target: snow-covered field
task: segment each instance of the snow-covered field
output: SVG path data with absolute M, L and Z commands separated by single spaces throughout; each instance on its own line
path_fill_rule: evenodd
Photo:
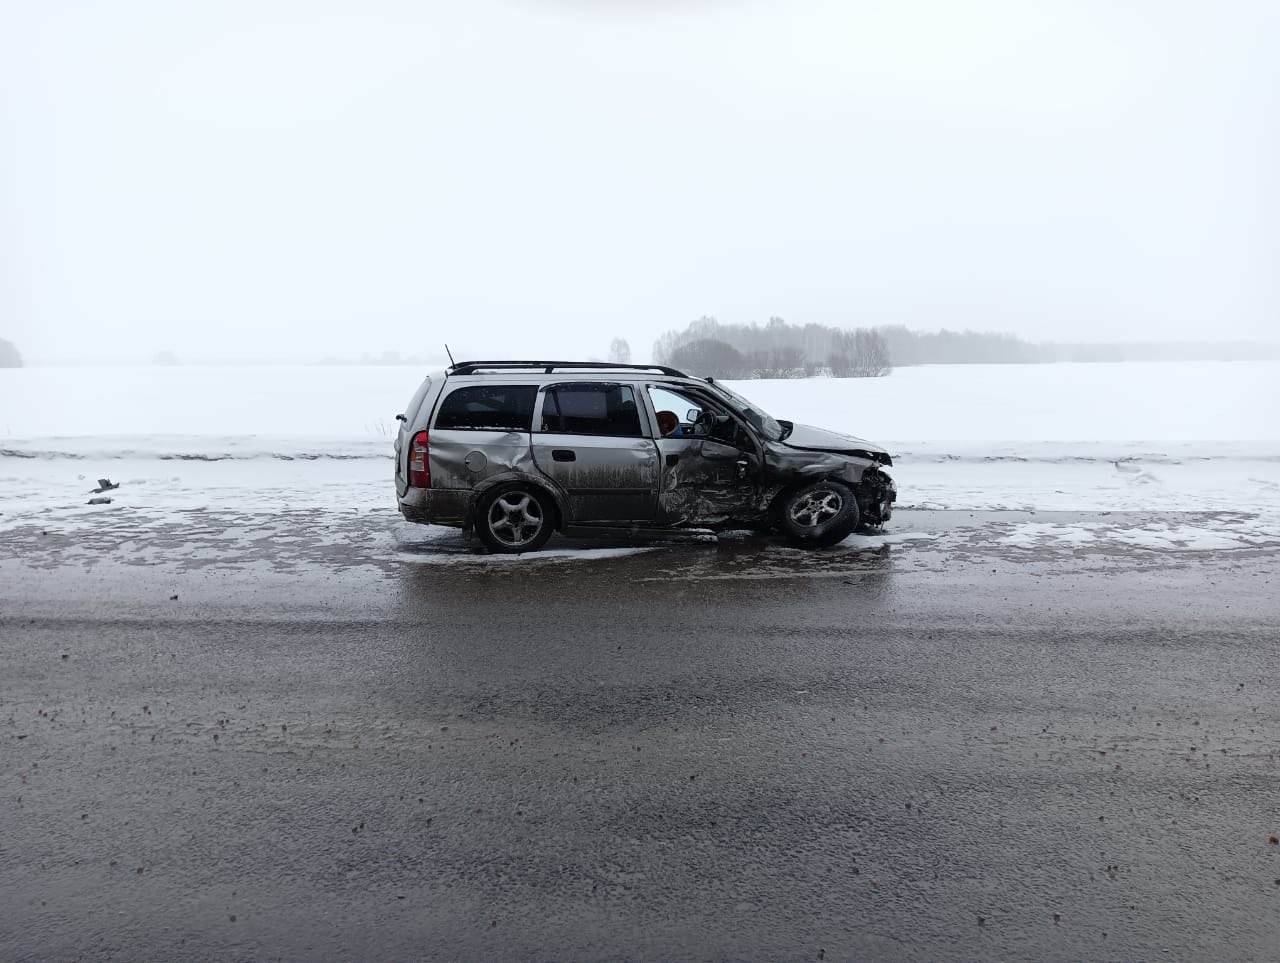
M 900 369 L 884 379 L 743 382 L 733 386 L 779 417 L 853 433 L 880 442 L 894 454 L 901 507 L 1083 511 L 1243 512 L 1268 532 L 1280 519 L 1280 362 L 939 366 Z M 391 447 L 396 417 L 424 374 L 419 369 L 392 367 L 245 366 L 241 367 L 32 368 L 0 371 L 0 530 L 27 523 L 76 523 L 122 506 L 154 515 L 203 509 L 251 514 L 292 510 L 345 514 L 393 511 Z M 121 483 L 111 507 L 86 505 L 93 481 L 103 476 Z
M 1171 363 L 931 366 L 898 369 L 888 378 L 736 382 L 735 387 L 779 417 L 846 431 L 896 444 L 976 442 L 1235 442 L 1280 440 L 1280 361 L 1248 363 L 1182 362 Z M 214 450 L 226 441 L 276 437 L 333 448 L 375 445 L 391 433 L 395 418 L 426 372 L 414 367 L 326 367 L 322 366 L 158 367 L 143 366 L 0 369 L 0 445 L 28 447 L 52 439 L 94 438 L 96 445 L 162 449 L 179 437 L 202 450 Z

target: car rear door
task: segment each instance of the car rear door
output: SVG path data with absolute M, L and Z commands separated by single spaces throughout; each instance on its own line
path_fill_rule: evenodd
M 635 387 L 627 382 L 561 382 L 547 386 L 540 392 L 531 445 L 535 465 L 565 491 L 569 500 L 569 522 L 577 524 L 620 524 L 651 521 L 656 509 L 660 462 L 646 411 L 640 406 Z

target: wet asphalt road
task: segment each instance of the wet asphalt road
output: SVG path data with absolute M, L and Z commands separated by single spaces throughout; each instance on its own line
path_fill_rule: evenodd
M 293 566 L 258 560 L 89 564 L 14 538 L 0 561 L 0 957 L 7 959 L 1280 959 L 1280 823 L 1280 584 L 1275 553 L 1008 552 L 991 543 L 977 518 L 963 538 L 840 552 L 817 561 L 754 539 L 662 546 L 635 554 L 503 565 L 460 554 L 458 564 L 413 564 L 411 543 L 388 562 L 325 543 Z M 954 531 L 959 523 L 929 516 L 913 526 Z

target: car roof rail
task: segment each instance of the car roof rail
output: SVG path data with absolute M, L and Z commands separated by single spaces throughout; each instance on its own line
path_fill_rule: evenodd
M 446 369 L 446 374 L 451 376 L 472 374 L 482 370 L 500 370 L 543 369 L 543 373 L 550 374 L 558 370 L 598 370 L 602 371 L 617 370 L 654 371 L 670 376 L 679 377 L 689 377 L 684 372 L 664 365 L 645 365 L 601 362 L 549 361 L 533 360 L 498 360 L 494 361 L 466 361 L 457 363 Z

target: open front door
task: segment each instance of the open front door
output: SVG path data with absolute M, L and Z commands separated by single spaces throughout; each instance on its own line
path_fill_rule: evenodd
M 657 422 L 662 428 L 671 425 L 671 416 L 677 418 L 673 428 L 656 442 L 662 464 L 657 518 L 660 523 L 674 525 L 712 525 L 734 518 L 741 518 L 755 502 L 759 458 L 735 444 L 728 443 L 722 438 L 734 438 L 750 443 L 743 435 L 740 424 L 727 412 L 703 407 L 705 403 L 662 386 L 650 386 L 648 391 Z

